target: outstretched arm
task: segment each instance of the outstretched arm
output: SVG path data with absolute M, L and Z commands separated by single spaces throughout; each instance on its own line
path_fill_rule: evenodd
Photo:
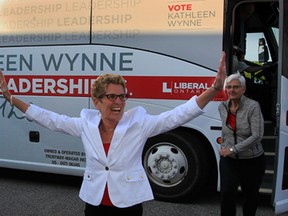
M 7 84 L 4 76 L 1 70 L 0 71 L 0 84 L 2 92 L 3 95 L 6 100 L 10 102 L 10 104 L 15 106 L 21 111 L 24 113 L 25 113 L 29 106 L 30 105 L 26 103 L 17 98 L 12 96 L 7 86 Z
M 212 86 L 200 95 L 198 96 L 197 101 L 198 106 L 202 109 L 211 101 L 218 92 L 218 91 L 222 90 L 226 76 L 226 65 L 225 58 L 225 54 L 223 51 L 218 68 L 218 71 L 214 82 Z

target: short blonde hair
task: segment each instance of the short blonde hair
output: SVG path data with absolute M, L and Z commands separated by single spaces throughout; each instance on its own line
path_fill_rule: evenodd
M 125 92 L 126 90 L 126 84 L 125 80 L 122 76 L 115 74 L 111 74 L 107 73 L 109 74 L 104 74 L 99 76 L 94 82 L 92 85 L 91 92 L 92 99 L 93 98 L 101 98 L 105 95 L 106 91 L 106 88 L 108 84 L 114 84 L 121 85 L 123 88 Z

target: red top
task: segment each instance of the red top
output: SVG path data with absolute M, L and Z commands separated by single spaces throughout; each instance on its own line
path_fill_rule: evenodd
M 101 203 L 101 205 L 112 206 L 113 206 L 113 205 L 109 197 L 107 183 L 106 185 L 103 197 Z M 104 145 L 104 149 L 107 156 L 110 147 L 110 143 L 105 143 Z
M 228 115 L 227 122 L 235 132 L 236 129 L 236 115 L 235 115 L 230 112 L 228 112 Z

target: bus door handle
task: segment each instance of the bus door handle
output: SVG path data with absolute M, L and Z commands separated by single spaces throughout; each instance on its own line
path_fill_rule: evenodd
M 38 142 L 40 141 L 40 135 L 39 131 L 30 131 L 29 134 L 29 138 L 30 142 L 35 142 L 33 143 Z

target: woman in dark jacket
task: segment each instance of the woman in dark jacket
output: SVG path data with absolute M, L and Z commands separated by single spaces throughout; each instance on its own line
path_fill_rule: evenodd
M 225 90 L 228 96 L 228 100 L 220 104 L 218 109 L 222 120 L 222 143 L 220 153 L 221 157 L 220 162 L 221 188 L 221 216 L 236 216 L 236 197 L 239 184 L 244 195 L 243 212 L 243 216 L 252 216 L 256 214 L 258 196 L 261 183 L 265 170 L 265 164 L 264 151 L 261 142 L 264 131 L 264 122 L 260 107 L 258 102 L 248 98 L 244 94 L 246 89 L 245 78 L 238 73 L 229 76 L 225 81 Z

